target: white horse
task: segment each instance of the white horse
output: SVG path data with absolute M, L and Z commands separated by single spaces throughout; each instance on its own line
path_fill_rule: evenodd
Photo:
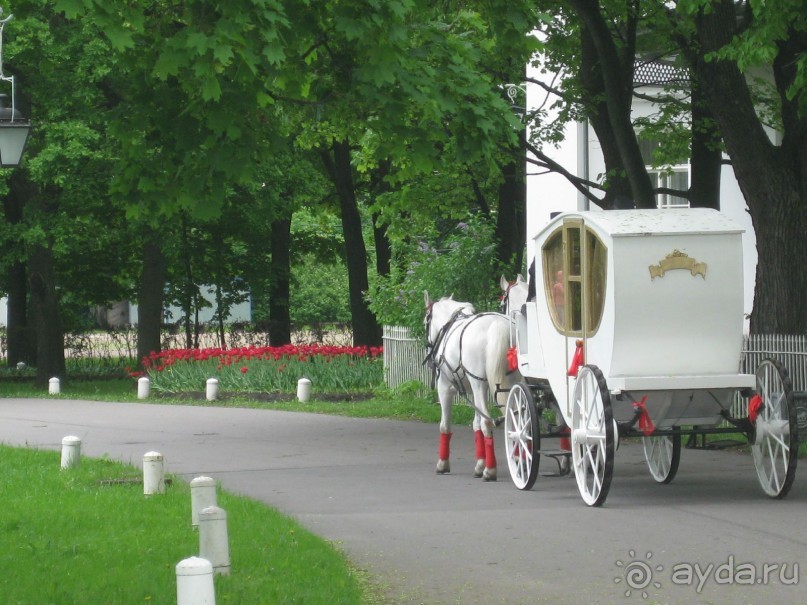
M 503 274 L 500 278 L 500 287 L 502 291 L 501 302 L 501 312 L 510 318 L 513 311 L 519 311 L 527 300 L 528 296 L 528 283 L 521 274 L 518 274 L 516 280 L 513 282 L 508 281 Z
M 503 406 L 506 402 L 506 392 L 497 392 L 497 388 L 505 388 L 511 382 L 520 380 L 520 374 L 508 372 L 507 354 L 509 347 L 510 320 L 500 313 L 477 313 L 471 303 L 455 301 L 450 297 L 432 301 L 426 291 L 425 296 L 426 314 L 427 360 L 435 374 L 439 401 L 441 406 L 440 441 L 436 471 L 439 475 L 450 472 L 450 440 L 452 435 L 451 416 L 452 401 L 456 393 L 472 393 L 475 412 L 473 423 L 476 449 L 475 476 L 491 482 L 497 479 L 496 462 L 492 430 L 495 424 L 488 411 L 488 391 L 497 404 Z

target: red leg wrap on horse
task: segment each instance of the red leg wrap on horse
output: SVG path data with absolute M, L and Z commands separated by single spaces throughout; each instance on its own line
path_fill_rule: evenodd
M 440 460 L 448 460 L 450 453 L 450 441 L 453 433 L 441 433 L 440 435 L 439 450 L 438 455 Z
M 571 449 L 571 441 L 568 436 L 564 436 L 560 438 L 560 449 L 570 451 Z M 560 432 L 565 435 L 569 435 L 571 431 L 569 427 L 564 427 Z
M 477 460 L 485 458 L 486 454 L 484 436 L 482 430 L 477 430 L 474 432 L 475 440 L 475 446 L 476 458 Z
M 495 450 L 494 446 L 493 437 L 484 437 L 485 453 L 485 466 L 488 468 L 496 468 L 496 463 Z

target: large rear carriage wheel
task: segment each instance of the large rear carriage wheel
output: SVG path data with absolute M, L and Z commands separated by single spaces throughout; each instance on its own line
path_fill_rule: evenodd
M 505 438 L 507 462 L 511 478 L 514 484 L 518 489 L 527 490 L 531 489 L 538 475 L 540 441 L 539 418 L 537 407 L 529 386 L 522 382 L 515 385 L 510 389 L 505 410 Z
M 764 493 L 773 498 L 782 498 L 788 493 L 794 480 L 797 463 L 798 445 L 798 426 L 791 382 L 786 369 L 776 360 L 766 359 L 759 366 L 756 372 L 756 384 L 757 396 L 762 400 L 757 400 L 758 405 L 752 438 L 751 450 L 759 481 Z M 752 399 L 749 408 L 756 402 Z
M 587 365 L 580 368 L 574 389 L 571 439 L 573 465 L 579 491 L 584 501 L 590 506 L 601 506 L 607 498 L 612 476 L 614 459 L 614 422 L 609 393 L 602 373 L 597 366 Z

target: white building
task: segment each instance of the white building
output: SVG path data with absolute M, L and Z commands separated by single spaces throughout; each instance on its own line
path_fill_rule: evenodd
M 547 223 L 552 212 L 585 209 L 587 200 L 565 177 L 556 173 L 539 173 L 533 164 L 527 164 L 527 237 L 528 241 Z M 585 122 L 567 124 L 565 138 L 559 148 L 543 147 L 543 152 L 575 176 L 597 181 L 605 171 L 601 147 L 592 128 Z M 748 330 L 748 318 L 752 310 L 757 260 L 755 236 L 747 207 L 731 167 L 724 164 L 721 176 L 720 209 L 746 230 L 743 236 L 744 285 L 744 298 L 743 311 L 746 317 L 745 329 Z M 659 178 L 671 180 L 661 184 L 675 188 L 688 188 L 690 171 L 688 163 L 672 167 L 673 173 L 672 177 L 659 173 Z M 527 111 L 546 105 L 546 90 L 530 83 L 527 87 Z M 649 100 L 635 99 L 633 109 L 635 116 L 647 116 L 654 112 L 654 106 Z M 669 207 L 671 212 L 682 201 L 666 196 L 659 196 L 659 207 Z M 538 79 L 542 77 L 534 67 L 528 66 L 528 77 Z M 652 94 L 654 88 L 649 86 L 645 93 Z M 772 139 L 776 133 L 770 132 Z

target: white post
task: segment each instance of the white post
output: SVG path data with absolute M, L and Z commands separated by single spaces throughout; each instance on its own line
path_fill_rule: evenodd
M 137 399 L 145 399 L 149 397 L 150 393 L 150 379 L 147 377 L 139 377 L 137 385 Z
M 176 565 L 177 594 L 177 605 L 215 605 L 215 595 L 212 564 L 208 560 L 198 557 L 189 557 Z
M 191 505 L 192 527 L 197 528 L 199 525 L 199 511 L 209 507 L 217 506 L 216 486 L 215 482 L 211 477 L 201 476 L 194 479 L 190 482 L 191 494 Z
M 219 381 L 215 378 L 211 378 L 206 381 L 206 399 L 209 401 L 213 401 L 218 398 L 219 388 Z
M 77 467 L 80 463 L 80 458 L 81 438 L 74 436 L 67 436 L 62 439 L 61 464 L 61 469 L 67 469 Z
M 200 556 L 210 561 L 216 574 L 230 575 L 230 560 L 228 540 L 227 519 L 226 511 L 216 506 L 212 506 L 201 510 L 199 514 L 199 522 Z
M 146 453 L 143 458 L 143 483 L 144 495 L 165 494 L 164 465 L 164 460 L 162 454 L 158 452 L 152 451 Z
M 60 394 L 60 381 L 58 377 L 52 377 L 49 381 L 49 391 L 48 391 L 50 395 L 56 395 Z
M 309 401 L 311 393 L 312 383 L 310 379 L 304 378 L 298 379 L 297 390 L 297 399 L 301 402 L 305 402 Z

